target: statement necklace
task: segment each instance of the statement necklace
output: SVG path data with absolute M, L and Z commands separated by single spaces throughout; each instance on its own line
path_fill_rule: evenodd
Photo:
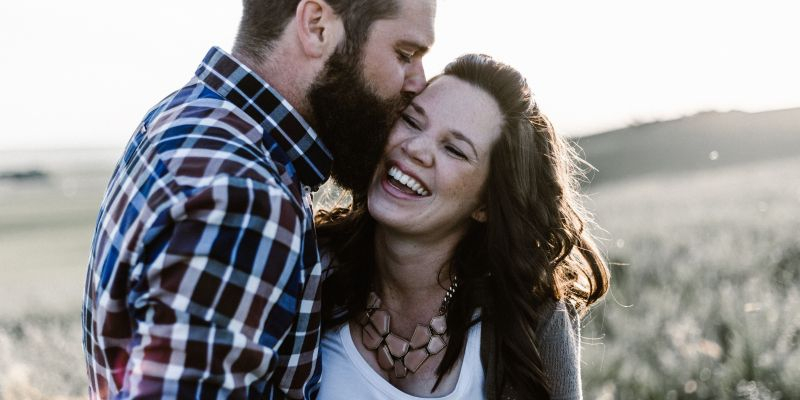
M 447 332 L 446 315 L 449 304 L 458 285 L 455 276 L 441 303 L 438 314 L 431 319 L 428 325 L 418 324 L 410 340 L 404 338 L 391 332 L 391 317 L 387 310 L 380 309 L 382 302 L 380 298 L 374 291 L 369 294 L 366 310 L 359 315 L 358 322 L 362 327 L 362 343 L 368 349 L 376 352 L 377 361 L 382 370 L 393 370 L 396 378 L 405 378 L 409 373 L 415 373 L 428 358 L 439 353 L 446 348 L 449 336 Z

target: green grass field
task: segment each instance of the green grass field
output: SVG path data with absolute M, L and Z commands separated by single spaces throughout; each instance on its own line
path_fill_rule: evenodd
M 585 397 L 589 399 L 669 399 L 688 398 L 751 399 L 800 399 L 800 206 L 800 158 L 734 167 L 701 173 L 605 184 L 586 189 L 592 200 L 588 205 L 605 231 L 599 233 L 613 266 L 613 287 L 608 297 L 583 321 L 583 373 Z M 49 174 L 47 181 L 14 183 L 0 181 L 0 399 L 85 398 L 85 376 L 80 334 L 80 305 L 86 264 L 95 215 L 113 160 L 107 154 L 42 165 Z

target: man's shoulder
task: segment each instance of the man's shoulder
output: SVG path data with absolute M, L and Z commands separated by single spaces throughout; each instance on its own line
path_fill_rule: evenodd
M 282 167 L 273 160 L 264 142 L 264 129 L 241 109 L 201 83 L 195 81 L 172 94 L 152 109 L 145 118 L 140 129 L 144 139 L 143 143 L 171 174 L 179 178 L 207 178 L 221 175 L 252 179 L 256 181 L 275 183 L 282 172 Z
M 195 79 L 184 87 L 177 91 L 160 102 L 145 118 L 144 123 L 152 136 L 162 135 L 161 139 L 170 141 L 174 140 L 175 136 L 188 135 L 195 137 L 202 135 L 214 138 L 218 144 L 220 140 L 229 141 L 233 144 L 251 145 L 260 142 L 263 138 L 264 128 L 243 110 L 208 87 Z M 198 145 L 215 147 L 213 142 L 203 142 L 199 143 L 189 142 Z

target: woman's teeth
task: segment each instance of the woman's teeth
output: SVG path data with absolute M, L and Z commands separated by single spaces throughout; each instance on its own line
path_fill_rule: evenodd
M 410 176 L 405 174 L 396 167 L 391 167 L 388 172 L 388 175 L 398 182 L 405 186 L 414 192 L 421 196 L 427 196 L 429 193 L 420 183 Z

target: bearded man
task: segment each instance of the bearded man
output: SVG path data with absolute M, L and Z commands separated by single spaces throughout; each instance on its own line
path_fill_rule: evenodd
M 315 398 L 319 382 L 320 298 L 321 265 L 313 224 L 310 195 L 330 175 L 342 186 L 358 194 L 366 188 L 391 126 L 400 110 L 426 85 L 421 59 L 433 42 L 434 0 L 244 0 L 243 15 L 232 54 L 212 47 L 189 83 L 150 109 L 133 135 L 113 174 L 100 209 L 89 262 L 83 309 L 83 339 L 91 398 Z

